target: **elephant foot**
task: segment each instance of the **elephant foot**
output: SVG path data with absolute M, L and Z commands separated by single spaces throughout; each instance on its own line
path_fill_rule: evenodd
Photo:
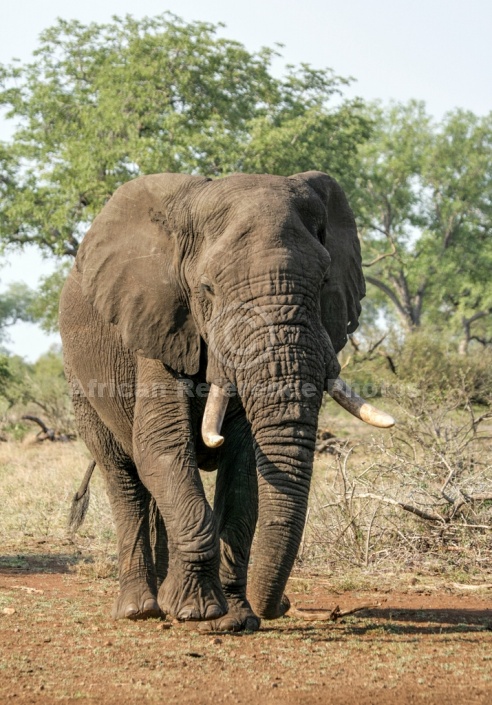
M 155 597 L 149 591 L 147 587 L 143 590 L 121 590 L 119 595 L 114 604 L 112 613 L 113 619 L 123 619 L 140 620 L 154 618 L 158 618 L 163 616 L 161 610 Z
M 188 573 L 184 579 L 177 579 L 176 574 L 168 574 L 159 590 L 158 600 L 161 610 L 179 620 L 184 621 L 213 620 L 223 616 L 227 611 L 227 604 L 219 580 L 214 581 L 208 575 Z
M 260 618 L 254 613 L 246 599 L 232 599 L 228 598 L 228 611 L 226 615 L 215 620 L 204 623 L 203 628 L 208 631 L 235 632 L 246 631 L 253 632 L 259 630 L 261 622 Z

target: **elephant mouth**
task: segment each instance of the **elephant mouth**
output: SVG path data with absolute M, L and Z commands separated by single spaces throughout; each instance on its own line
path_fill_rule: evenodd
M 389 428 L 395 425 L 395 420 L 392 416 L 369 403 L 352 390 L 348 384 L 339 377 L 329 381 L 327 390 L 331 397 L 343 408 L 357 418 L 375 427 L 382 428 Z M 211 448 L 217 448 L 223 444 L 224 438 L 221 434 L 221 428 L 227 409 L 230 394 L 216 384 L 212 384 L 209 392 L 202 423 L 202 435 L 205 445 Z

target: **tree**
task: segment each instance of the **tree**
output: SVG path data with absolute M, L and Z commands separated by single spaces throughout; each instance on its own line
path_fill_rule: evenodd
M 12 283 L 0 296 L 0 343 L 5 342 L 8 338 L 7 328 L 20 320 L 32 322 L 36 317 L 31 310 L 35 296 L 34 292 L 22 283 Z M 25 401 L 27 397 L 27 389 L 25 384 L 26 374 L 26 366 L 22 359 L 16 356 L 11 356 L 0 346 L 0 413 L 5 403 L 10 407 L 18 401 Z M 1 403 L 3 398 L 4 404 Z
M 19 425 L 20 419 L 27 414 L 41 417 L 46 423 L 57 431 L 70 434 L 74 432 L 74 422 L 69 388 L 64 375 L 61 351 L 57 347 L 53 347 L 33 364 L 27 362 L 18 356 L 0 353 L 0 420 L 6 424 L 2 430 L 14 430 L 15 434 L 24 432 L 26 428 L 25 424 Z
M 32 319 L 40 324 L 42 329 L 48 332 L 56 332 L 58 328 L 59 293 L 69 273 L 71 266 L 71 261 L 63 261 L 53 273 L 42 278 L 39 286 L 28 309 L 28 313 L 32 316 Z
M 32 374 L 35 367 L 27 362 L 21 357 L 17 355 L 11 355 L 0 349 L 0 420 L 5 420 L 5 414 L 10 412 L 14 408 L 19 407 L 23 408 L 31 402 L 33 393 L 32 380 Z
M 419 230 L 423 225 L 421 206 L 421 176 L 423 160 L 431 139 L 431 124 L 423 103 L 413 101 L 406 105 L 392 105 L 387 111 L 377 105 L 372 107 L 371 115 L 377 126 L 371 141 L 362 147 L 357 208 L 366 269 L 366 280 L 384 296 L 379 298 L 381 306 L 390 303 L 398 316 L 403 327 L 407 331 L 420 325 L 425 286 L 420 278 L 420 252 L 415 246 L 419 236 Z
M 36 317 L 32 310 L 33 303 L 35 299 L 35 293 L 26 285 L 22 283 L 12 283 L 0 296 L 0 341 L 5 340 L 7 333 L 6 329 L 18 321 L 32 322 Z
M 219 177 L 234 172 L 270 172 L 284 175 L 315 168 L 330 172 L 351 190 L 358 144 L 368 138 L 371 123 L 362 112 L 360 102 L 339 99 L 346 81 L 328 70 L 314 70 L 308 66 L 288 67 L 284 78 L 273 78 L 270 65 L 277 51 L 266 48 L 250 54 L 240 43 L 217 37 L 218 26 L 200 22 L 186 23 L 169 13 L 151 19 L 115 18 L 111 24 L 102 25 L 60 20 L 42 34 L 32 63 L 0 67 L 0 101 L 16 128 L 11 142 L 0 146 L 0 245 L 4 248 L 35 246 L 48 255 L 71 258 L 96 214 L 119 185 L 142 174 L 171 171 Z M 43 282 L 39 301 L 32 309 L 48 330 L 56 326 L 57 299 L 65 271 L 61 269 Z
M 151 19 L 115 18 L 112 24 L 103 25 L 61 21 L 43 33 L 33 63 L 2 68 L 0 101 L 17 127 L 11 144 L 3 147 L 5 203 L 0 212 L 0 237 L 4 244 L 21 246 L 31 243 L 54 255 L 75 255 L 80 239 L 95 216 L 118 185 L 141 174 L 170 171 L 220 176 L 233 172 L 263 170 L 284 174 L 311 168 L 326 168 L 343 182 L 352 183 L 351 167 L 359 143 L 368 137 L 369 121 L 363 116 L 358 102 L 343 101 L 331 108 L 330 101 L 347 82 L 328 70 L 317 71 L 307 66 L 289 67 L 283 80 L 271 76 L 271 62 L 275 52 L 269 48 L 251 54 L 239 43 L 217 37 L 217 26 L 200 22 L 187 23 L 167 13 Z
M 371 114 L 377 125 L 373 139 L 361 147 L 361 167 L 358 198 L 367 281 L 376 288 L 381 306 L 396 313 L 404 329 L 408 332 L 420 327 L 424 322 L 463 335 L 461 348 L 464 353 L 469 341 L 475 338 L 486 344 L 492 342 L 492 293 L 489 286 L 492 256 L 492 115 L 482 118 L 461 110 L 448 114 L 440 125 L 435 125 L 426 113 L 422 103 L 412 102 L 406 105 L 393 105 L 387 111 L 376 105 Z
M 461 336 L 460 351 L 465 353 L 472 339 L 486 345 L 492 344 L 492 288 L 490 284 L 492 268 L 492 113 L 481 118 L 468 111 L 457 110 L 448 115 L 435 137 L 424 164 L 423 179 L 428 196 L 426 224 L 421 243 L 429 274 L 429 295 L 428 320 L 443 327 L 448 321 Z

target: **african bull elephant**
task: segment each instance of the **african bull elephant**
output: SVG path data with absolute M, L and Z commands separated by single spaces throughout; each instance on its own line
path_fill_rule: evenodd
M 264 175 L 235 175 L 217 180 L 176 174 L 142 176 L 120 187 L 102 210 L 83 240 L 61 297 L 60 320 L 67 376 L 73 386 L 75 411 L 79 431 L 105 476 L 117 532 L 120 591 L 114 607 L 114 617 L 143 618 L 168 613 L 182 620 L 209 620 L 219 629 L 258 629 L 261 618 L 277 618 L 289 607 L 283 592 L 300 543 L 305 520 L 319 410 L 324 389 L 355 414 L 376 425 L 389 426 L 394 421 L 353 394 L 339 378 L 337 353 L 357 326 L 364 286 L 356 224 L 341 187 L 331 177 L 317 171 L 286 177 Z M 205 498 L 198 468 L 218 468 L 213 512 Z M 251 544 L 256 524 L 259 533 L 246 597 L 246 586 Z

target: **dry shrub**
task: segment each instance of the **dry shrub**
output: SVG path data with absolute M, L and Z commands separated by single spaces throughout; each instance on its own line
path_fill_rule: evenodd
M 395 356 L 397 377 L 399 382 L 414 388 L 437 402 L 446 403 L 451 393 L 453 401 L 457 394 L 462 396 L 464 400 L 477 404 L 489 404 L 492 397 L 492 350 L 483 347 L 473 349 L 466 355 L 460 355 L 456 347 L 456 342 L 448 340 L 441 335 L 437 335 L 423 331 L 413 333 L 406 337 L 404 344 Z
M 391 392 L 399 423 L 391 433 L 378 433 L 366 441 L 341 443 L 338 455 L 317 463 L 308 520 L 301 556 L 302 562 L 326 565 L 333 569 L 346 565 L 396 569 L 417 568 L 428 571 L 452 570 L 464 573 L 478 573 L 490 570 L 492 563 L 491 537 L 492 529 L 492 414 L 483 409 L 479 412 L 472 406 L 467 388 L 459 387 L 447 393 L 445 402 L 433 400 L 417 387 L 412 387 L 412 395 L 394 386 Z
M 62 358 L 60 350 L 54 348 L 38 359 L 36 363 L 30 364 L 15 356 L 4 356 L 0 361 L 0 423 L 2 434 L 7 440 L 21 440 L 32 431 L 39 432 L 39 427 L 22 418 L 27 414 L 38 417 L 49 427 L 54 429 L 56 433 L 75 434 L 76 430 L 70 393 L 64 374 Z
M 343 368 L 343 376 L 357 392 L 365 398 L 387 396 L 388 392 L 395 384 L 404 385 L 410 390 L 420 391 L 436 402 L 446 401 L 451 390 L 465 391 L 468 399 L 476 404 L 490 404 L 492 397 L 492 349 L 481 346 L 471 346 L 467 355 L 459 354 L 457 339 L 426 329 L 409 333 L 403 341 L 395 335 L 380 338 L 374 342 L 357 340 L 351 335 L 352 348 L 349 344 L 340 357 Z

